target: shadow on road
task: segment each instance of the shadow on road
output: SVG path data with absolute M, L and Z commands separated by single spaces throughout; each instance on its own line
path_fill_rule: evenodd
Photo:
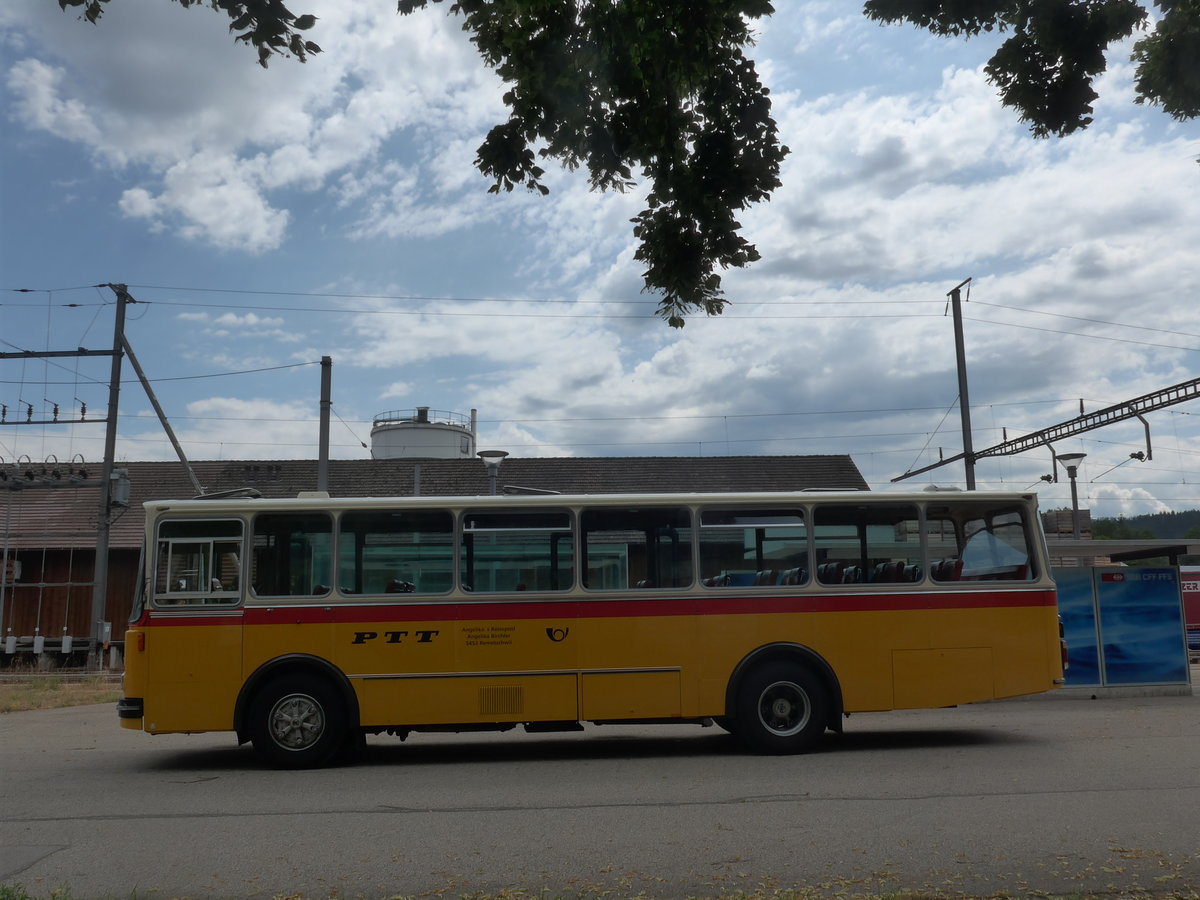
M 610 759 L 640 760 L 727 757 L 733 759 L 749 755 L 733 736 L 715 728 L 650 736 L 644 728 L 632 735 L 627 728 L 607 733 L 602 725 L 582 734 L 558 735 L 529 735 L 519 731 L 503 734 L 415 734 L 404 741 L 388 736 L 369 737 L 366 748 L 351 761 L 357 767 L 484 765 L 495 763 L 605 760 Z M 812 755 L 853 758 L 865 753 L 892 753 L 932 749 L 988 747 L 1029 743 L 1030 737 L 1000 730 L 951 728 L 927 729 L 849 730 L 843 734 L 828 733 Z M 229 747 L 163 753 L 151 766 L 160 771 L 214 772 L 270 768 L 260 761 L 248 745 L 237 747 L 230 743 Z

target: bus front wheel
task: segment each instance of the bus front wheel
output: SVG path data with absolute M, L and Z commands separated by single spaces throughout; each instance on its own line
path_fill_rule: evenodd
M 735 718 L 736 735 L 751 749 L 763 754 L 789 754 L 807 752 L 814 747 L 824 732 L 828 721 L 830 700 L 828 691 L 822 680 L 809 669 L 793 663 L 776 662 L 764 665 L 749 673 L 739 688 Z
M 293 769 L 317 767 L 329 763 L 346 741 L 348 726 L 343 703 L 332 686 L 325 680 L 309 675 L 296 675 L 272 680 L 259 691 L 249 711 L 249 733 L 256 752 L 274 767 Z

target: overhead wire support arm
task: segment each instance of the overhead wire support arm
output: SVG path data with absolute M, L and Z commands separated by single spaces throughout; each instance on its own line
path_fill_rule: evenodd
M 1011 455 L 1104 426 L 1133 418 L 1141 418 L 1142 414 L 1194 399 L 1200 398 L 1200 377 L 1140 396 L 1050 427 L 1023 437 L 1011 440 L 976 453 L 977 458 L 988 456 Z
M 72 351 L 12 351 L 0 353 L 0 359 L 22 359 L 68 357 L 104 356 L 113 356 L 113 350 L 90 350 L 82 348 Z
M 125 353 L 133 367 L 178 457 L 183 465 L 197 495 L 203 494 L 204 490 L 193 470 L 170 424 L 168 419 L 157 398 L 126 336 L 122 333 L 121 342 Z
M 1004 442 L 974 453 L 975 459 L 997 456 L 1012 455 L 1042 446 L 1108 425 L 1134 418 L 1141 420 L 1145 429 L 1149 449 L 1149 427 L 1143 414 L 1200 398 L 1200 377 L 1162 389 L 1086 414 L 1027 435 Z M 964 458 L 966 454 L 959 454 L 922 468 L 910 471 L 891 479 L 892 483 L 900 481 Z
M 91 424 L 107 424 L 108 418 L 86 418 L 70 419 L 64 418 L 42 419 L 9 420 L 5 417 L 0 417 L 0 425 L 10 426 L 35 425 Z

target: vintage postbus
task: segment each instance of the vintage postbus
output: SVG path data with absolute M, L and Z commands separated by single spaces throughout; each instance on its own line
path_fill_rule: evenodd
M 146 503 L 144 570 L 126 643 L 121 725 L 151 733 L 233 731 L 276 767 L 310 767 L 342 758 L 369 734 L 492 729 L 578 730 L 586 723 L 670 722 L 720 725 L 758 753 L 802 753 L 854 712 L 940 707 L 1048 691 L 1062 683 L 1064 651 L 1034 494 L 938 492 L 900 494 L 796 493 L 493 496 L 337 499 L 314 493 L 288 499 L 229 498 Z

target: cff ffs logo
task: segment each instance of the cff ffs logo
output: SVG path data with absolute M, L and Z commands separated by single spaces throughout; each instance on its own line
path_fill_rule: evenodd
M 547 637 L 554 642 L 561 642 L 569 635 L 569 628 L 559 628 L 547 627 L 546 630 Z
M 1117 583 L 1137 581 L 1145 582 L 1150 581 L 1172 582 L 1176 579 L 1173 571 L 1150 571 L 1146 572 L 1116 573 L 1102 573 L 1101 581 L 1107 583 Z

